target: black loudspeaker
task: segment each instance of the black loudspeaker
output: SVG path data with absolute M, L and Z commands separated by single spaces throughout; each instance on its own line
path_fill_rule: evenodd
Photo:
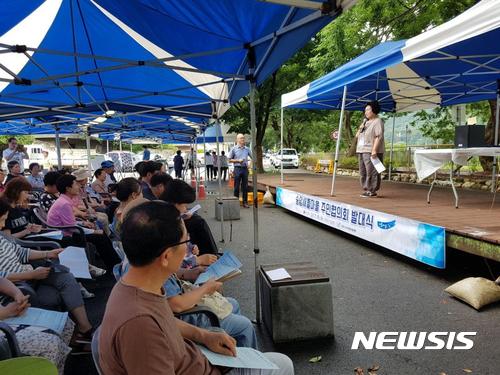
M 465 126 L 455 126 L 455 148 L 486 147 L 485 138 L 485 125 L 469 125 Z

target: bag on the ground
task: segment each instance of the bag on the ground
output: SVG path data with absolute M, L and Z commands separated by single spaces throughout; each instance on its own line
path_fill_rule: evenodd
M 498 285 L 493 281 L 480 277 L 475 278 L 469 277 L 454 284 L 445 289 L 445 291 L 454 297 L 459 299 L 468 304 L 477 310 L 478 310 L 487 305 L 495 302 L 500 301 L 500 285 Z
M 213 312 L 221 320 L 225 318 L 231 314 L 233 310 L 233 306 L 223 295 L 218 292 L 215 292 L 211 295 L 205 295 L 197 305 L 197 306 L 202 307 L 206 307 Z M 181 280 L 183 293 L 184 292 L 190 291 L 194 288 L 196 288 L 196 286 L 189 282 Z
M 270 204 L 274 205 L 275 203 L 272 193 L 271 193 L 269 188 L 267 185 L 266 190 L 266 191 L 263 198 L 263 203 L 266 204 Z

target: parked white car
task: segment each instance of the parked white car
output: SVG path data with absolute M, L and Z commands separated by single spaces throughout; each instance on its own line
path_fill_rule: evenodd
M 281 162 L 283 163 L 283 169 L 288 167 L 293 168 L 299 168 L 299 158 L 298 154 L 296 150 L 292 148 L 288 148 L 283 150 L 283 161 L 281 161 L 281 155 L 281 151 L 278 151 L 271 159 L 271 164 L 276 168 L 281 168 Z

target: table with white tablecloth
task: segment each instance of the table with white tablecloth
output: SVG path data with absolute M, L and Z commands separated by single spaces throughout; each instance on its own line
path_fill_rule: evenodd
M 475 148 L 441 149 L 416 149 L 414 155 L 414 161 L 418 180 L 420 181 L 434 174 L 448 162 L 459 165 L 466 165 L 470 158 L 476 156 L 481 156 L 500 157 L 500 147 L 479 147 Z M 453 179 L 453 165 L 450 170 L 450 181 L 455 197 L 455 206 L 458 207 L 458 195 L 456 191 Z M 428 203 L 430 203 L 430 195 L 436 181 L 435 177 L 428 192 Z

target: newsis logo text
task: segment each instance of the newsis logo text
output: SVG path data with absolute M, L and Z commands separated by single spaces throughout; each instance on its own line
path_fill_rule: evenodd
M 469 350 L 473 348 L 474 343 L 471 337 L 475 336 L 477 332 L 370 332 L 367 337 L 364 332 L 355 332 L 351 348 L 352 350 L 365 349 L 370 350 L 374 349 L 383 350 L 440 350 L 444 349 L 451 350 Z

